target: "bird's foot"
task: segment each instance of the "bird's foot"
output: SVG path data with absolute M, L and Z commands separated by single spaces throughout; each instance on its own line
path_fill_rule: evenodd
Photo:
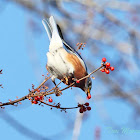
M 68 77 L 64 77 L 64 81 L 66 82 L 64 82 L 67 86 L 69 84 L 69 80 Z
M 62 93 L 58 87 L 57 86 L 54 90 L 56 96 L 61 96 L 62 94 Z

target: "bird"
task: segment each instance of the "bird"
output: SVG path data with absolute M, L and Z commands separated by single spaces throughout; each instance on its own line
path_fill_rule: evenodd
M 87 67 L 84 61 L 78 52 L 72 47 L 65 42 L 64 39 L 60 26 L 57 24 L 53 16 L 50 16 L 50 18 L 44 19 L 43 18 L 42 22 L 47 33 L 50 41 L 49 47 L 49 51 L 46 53 L 47 57 L 47 63 L 46 68 L 49 73 L 50 73 L 52 82 L 56 85 L 55 80 L 56 79 L 62 80 L 63 83 L 67 85 L 69 85 L 75 81 L 74 87 L 77 87 L 81 89 L 86 93 L 87 97 L 87 98 L 91 98 L 91 94 L 90 93 L 92 86 L 92 82 L 90 77 L 87 77 L 87 78 L 80 81 L 81 82 L 76 82 L 79 79 L 84 77 L 88 75 L 87 68 Z

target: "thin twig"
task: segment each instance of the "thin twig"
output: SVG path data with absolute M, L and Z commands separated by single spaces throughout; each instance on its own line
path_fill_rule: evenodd
M 45 85 L 43 84 L 51 78 L 52 77 L 49 77 L 45 78 L 45 80 L 35 89 L 39 89 L 42 85 Z
M 67 107 L 63 108 L 65 107 L 61 107 L 58 105 L 52 105 L 42 101 L 39 101 L 42 103 L 48 106 L 57 108 L 65 110 L 68 109 L 73 109 L 80 108 L 78 106 L 74 107 Z

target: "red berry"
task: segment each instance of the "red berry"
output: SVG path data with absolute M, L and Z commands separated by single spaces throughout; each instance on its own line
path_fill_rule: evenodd
M 87 107 L 87 110 L 90 111 L 91 109 L 91 107 Z
M 88 94 L 87 99 L 90 99 L 91 98 L 91 94 Z
M 105 69 L 101 69 L 101 72 L 105 72 Z
M 32 102 L 35 104 L 37 104 L 39 102 L 35 100 L 35 101 Z
M 86 101 L 85 106 L 89 106 L 89 103 L 87 102 Z
M 113 71 L 114 71 L 114 67 L 110 67 L 110 70 Z
M 107 75 L 108 74 L 111 72 L 108 70 L 105 71 Z
M 39 88 L 38 90 L 37 88 L 37 92 L 40 92 Z
M 110 67 L 106 68 L 106 70 L 105 71 L 110 69 Z
M 44 99 L 43 98 L 43 96 L 40 96 L 40 100 Z
M 35 97 L 33 98 L 36 100 L 39 98 Z
M 76 83 L 80 83 L 79 79 L 78 81 L 77 79 Z
M 102 61 L 105 62 L 106 62 L 106 58 L 102 58 Z
M 53 102 L 52 98 L 49 98 L 49 102 Z
M 84 105 L 83 108 L 84 113 L 87 109 Z
M 82 107 L 81 109 L 80 107 L 79 112 L 82 113 L 84 112 Z
M 110 67 L 110 63 L 108 61 L 106 64 L 106 68 L 109 68 Z
M 34 98 L 35 101 L 39 101 L 40 98 L 37 96 L 35 97 Z

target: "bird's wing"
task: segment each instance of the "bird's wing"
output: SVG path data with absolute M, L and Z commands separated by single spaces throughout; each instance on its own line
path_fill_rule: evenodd
M 85 67 L 85 68 L 87 72 L 87 68 L 85 63 L 80 54 L 72 47 L 65 42 L 61 29 L 59 25 L 57 25 L 57 28 L 60 36 L 64 45 L 65 45 L 65 49 L 69 52 L 76 55 L 80 60 L 83 66 Z
M 84 61 L 81 56 L 75 49 L 70 46 L 62 39 L 62 41 L 68 51 L 69 52 L 76 55 L 79 59 L 86 70 L 87 72 L 87 67 Z

